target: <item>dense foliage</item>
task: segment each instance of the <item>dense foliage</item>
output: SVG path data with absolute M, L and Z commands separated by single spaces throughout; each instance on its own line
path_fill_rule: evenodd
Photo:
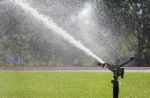
M 150 26 L 150 1 L 148 0 L 107 0 L 107 1 L 105 0 L 107 14 L 109 14 L 106 16 L 110 16 L 110 22 L 113 23 L 114 33 L 116 35 L 116 39 L 117 39 L 119 44 L 123 43 L 120 41 L 124 41 L 125 43 L 123 48 L 127 47 L 128 48 L 127 51 L 131 50 L 129 49 L 134 49 L 135 53 L 135 57 L 137 58 L 136 63 L 139 66 L 146 66 L 150 65 Z M 118 41 L 119 37 L 121 37 L 121 40 L 119 40 Z M 122 52 L 125 51 L 124 49 Z

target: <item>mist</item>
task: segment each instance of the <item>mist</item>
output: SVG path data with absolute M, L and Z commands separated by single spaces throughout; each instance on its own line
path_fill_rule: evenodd
M 5 59 L 3 63 L 6 64 L 20 64 L 40 66 L 48 65 L 53 66 L 96 66 L 95 60 L 83 52 L 79 49 L 70 44 L 60 36 L 53 33 L 55 31 L 50 30 L 44 25 L 39 21 L 36 20 L 31 14 L 24 11 L 19 7 L 11 2 L 10 0 L 4 1 L 4 0 L 0 2 L 0 23 L 1 25 L 0 30 L 2 34 L 3 39 L 7 40 L 4 45 L 1 45 L 1 50 L 3 50 L 2 57 L 1 59 Z M 46 16 L 51 18 L 55 23 L 69 34 L 75 38 L 78 42 L 83 44 L 100 58 L 107 62 L 114 63 L 117 58 L 120 58 L 125 56 L 124 54 L 120 55 L 118 51 L 120 50 L 113 47 L 118 47 L 118 44 L 116 42 L 117 38 L 113 36 L 113 24 L 110 23 L 110 27 L 105 26 L 109 21 L 109 17 L 108 19 L 107 14 L 105 11 L 105 3 L 101 0 L 98 7 L 96 1 L 92 1 L 88 0 L 84 1 L 76 0 L 60 0 L 62 1 L 54 0 L 25 0 L 31 7 L 35 9 L 40 13 Z M 7 42 L 10 40 L 15 40 L 14 41 Z

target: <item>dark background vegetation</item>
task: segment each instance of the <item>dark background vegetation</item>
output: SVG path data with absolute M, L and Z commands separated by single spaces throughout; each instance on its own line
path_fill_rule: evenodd
M 30 17 L 25 13 L 11 4 L 10 3 L 2 4 L 5 0 L 1 0 L 0 3 L 0 65 L 3 66 L 96 66 L 95 60 L 94 60 L 73 46 L 69 44 L 61 38 L 52 34 L 48 36 L 42 34 L 50 32 L 50 31 L 40 23 L 36 21 L 34 21 L 33 17 Z M 91 0 L 62 0 L 61 3 L 64 2 L 64 6 L 71 5 L 67 7 L 69 11 L 75 10 L 71 7 L 81 6 L 86 3 L 89 2 L 95 5 L 96 15 L 96 19 L 97 23 L 100 27 L 107 28 L 113 28 L 108 36 L 102 36 L 99 31 L 96 36 L 97 40 L 98 46 L 93 48 L 88 45 L 88 41 L 84 40 L 86 46 L 88 47 L 101 58 L 108 62 L 112 61 L 115 59 L 120 58 L 122 62 L 128 59 L 133 54 L 137 58 L 135 62 L 129 66 L 150 66 L 150 0 Z M 59 4 L 59 2 L 55 2 L 58 0 L 45 0 L 46 1 L 53 1 L 54 5 Z M 99 50 L 101 46 L 105 47 L 103 53 Z M 69 14 L 65 13 L 66 17 L 63 13 L 61 13 L 64 17 L 64 21 Z M 40 0 L 38 0 L 39 4 L 44 4 L 44 0 Z M 60 14 L 59 7 L 61 5 L 58 5 L 58 15 Z M 106 44 L 103 42 L 112 42 L 113 39 L 113 43 Z M 54 12 L 57 14 L 57 11 Z M 60 16 L 54 15 L 58 17 Z

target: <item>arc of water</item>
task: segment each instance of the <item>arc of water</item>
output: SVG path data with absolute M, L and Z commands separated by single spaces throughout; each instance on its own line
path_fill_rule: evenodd
M 77 41 L 74 37 L 67 33 L 65 33 L 67 32 L 60 27 L 56 25 L 58 24 L 56 24 L 53 22 L 54 21 L 45 16 L 41 14 L 35 9 L 31 7 L 28 3 L 23 0 L 10 0 L 26 12 L 31 14 L 33 17 L 39 21 L 43 22 L 44 25 L 49 29 L 56 33 L 62 37 L 66 40 L 73 45 L 87 54 L 98 61 L 98 62 L 103 63 L 105 63 L 102 59 L 97 56 L 90 50 L 84 46 L 81 42 Z

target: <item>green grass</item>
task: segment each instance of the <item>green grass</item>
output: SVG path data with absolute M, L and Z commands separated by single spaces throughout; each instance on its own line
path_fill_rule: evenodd
M 109 81 L 113 78 L 112 77 L 111 73 L 91 72 L 0 72 L 0 98 L 112 98 L 112 85 Z M 126 72 L 124 80 L 120 80 L 120 98 L 150 98 L 150 73 L 127 73 Z

